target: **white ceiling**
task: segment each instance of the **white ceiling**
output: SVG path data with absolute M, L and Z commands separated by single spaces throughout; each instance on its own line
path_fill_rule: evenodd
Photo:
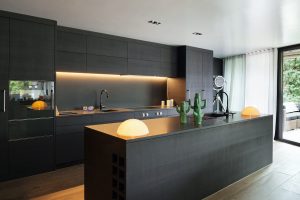
M 0 0 L 0 9 L 20 13 L 52 19 L 57 21 L 59 25 L 116 35 L 149 41 L 173 45 L 187 45 L 214 50 L 214 57 L 222 57 L 244 53 L 264 48 L 277 47 L 300 43 L 300 0 Z M 148 24 L 147 20 L 156 20 L 162 22 L 160 26 Z M 196 36 L 192 34 L 194 32 L 202 32 L 203 36 Z

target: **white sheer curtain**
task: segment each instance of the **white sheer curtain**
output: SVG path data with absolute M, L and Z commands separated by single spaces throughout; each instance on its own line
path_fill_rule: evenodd
M 246 73 L 245 96 L 245 106 L 254 106 L 258 108 L 261 113 L 268 114 L 273 114 L 274 127 L 275 126 L 276 112 L 277 87 L 277 49 L 270 49 L 246 54 Z
M 251 105 L 257 107 L 261 113 L 269 114 L 273 114 L 276 103 L 276 91 L 277 69 L 274 63 L 274 49 L 269 49 L 271 50 L 266 50 L 258 52 L 250 53 L 246 55 L 246 74 L 245 97 L 245 106 Z
M 229 106 L 231 111 L 240 111 L 246 106 L 254 106 L 259 109 L 260 112 L 264 114 L 273 114 L 273 130 L 275 129 L 276 111 L 277 89 L 277 49 L 268 49 L 249 53 L 245 55 L 230 57 L 224 59 L 224 76 L 226 81 L 225 90 L 229 95 Z
M 226 81 L 225 88 L 224 86 L 224 90 L 229 96 L 229 110 L 232 111 L 240 111 L 244 108 L 245 102 L 245 73 L 246 69 L 245 59 L 245 55 L 238 55 L 240 56 L 235 56 L 229 57 L 224 59 L 224 77 Z M 224 101 L 224 105 L 226 105 L 227 104 L 225 96 L 223 96 Z

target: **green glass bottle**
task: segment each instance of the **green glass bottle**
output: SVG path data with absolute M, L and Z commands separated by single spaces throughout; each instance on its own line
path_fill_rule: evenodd
M 180 108 L 179 106 L 176 106 L 176 109 L 177 111 L 180 115 L 180 121 L 182 124 L 186 124 L 187 122 L 187 115 L 190 110 L 191 107 L 189 102 L 185 101 L 184 101 L 180 104 Z
M 206 100 L 202 100 L 200 94 L 198 93 L 195 94 L 194 102 L 194 106 L 192 106 L 193 111 L 194 119 L 195 124 L 202 124 L 203 116 L 204 114 L 202 108 L 203 110 L 206 106 Z

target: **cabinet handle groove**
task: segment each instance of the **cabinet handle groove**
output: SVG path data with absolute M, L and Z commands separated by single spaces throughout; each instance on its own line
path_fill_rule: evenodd
M 4 88 L 3 93 L 3 109 L 2 109 L 5 114 L 6 110 L 6 91 Z

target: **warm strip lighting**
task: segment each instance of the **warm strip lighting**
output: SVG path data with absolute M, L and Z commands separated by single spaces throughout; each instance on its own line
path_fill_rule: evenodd
M 130 75 L 122 75 L 104 74 L 100 74 L 88 73 L 84 73 L 66 72 L 56 72 L 57 75 L 68 76 L 76 77 L 77 76 L 86 77 L 90 77 L 92 76 L 96 78 L 98 77 L 99 78 L 103 77 L 110 78 L 120 78 L 137 79 L 156 79 L 165 80 L 169 77 L 152 76 L 148 76 Z

